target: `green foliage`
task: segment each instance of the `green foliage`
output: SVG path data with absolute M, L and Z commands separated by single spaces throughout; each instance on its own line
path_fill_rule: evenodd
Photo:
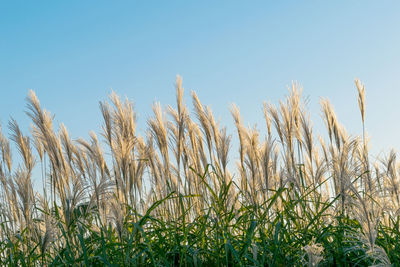
M 51 266 L 300 266 L 306 264 L 307 257 L 302 249 L 313 240 L 324 247 L 322 266 L 364 266 L 374 263 L 365 257 L 365 252 L 352 249 L 358 241 L 351 234 L 360 230 L 358 222 L 343 214 L 333 218 L 328 209 L 338 201 L 338 197 L 329 201 L 323 201 L 320 197 L 314 198 L 309 197 L 317 191 L 318 187 L 307 188 L 301 195 L 292 188 L 280 188 L 272 193 L 267 201 L 259 205 L 251 205 L 244 203 L 239 210 L 231 207 L 228 202 L 228 195 L 232 182 L 226 184 L 221 180 L 222 185 L 217 192 L 207 183 L 208 169 L 200 178 L 208 189 L 212 197 L 209 206 L 205 207 L 204 215 L 193 218 L 188 222 L 188 210 L 186 206 L 190 199 L 202 196 L 186 196 L 172 192 L 164 198 L 154 202 L 143 215 L 131 209 L 124 221 L 122 239 L 111 225 L 106 225 L 96 230 L 84 222 L 90 222 L 95 215 L 83 212 L 68 225 L 60 219 L 57 205 L 53 212 L 57 226 L 64 238 L 63 244 L 48 252 L 42 253 L 37 248 L 41 244 L 35 244 L 32 239 L 28 255 L 25 251 L 26 231 L 1 243 L 1 265 L 20 266 L 46 265 Z M 399 219 L 393 222 L 394 228 L 389 228 L 381 225 L 377 242 L 380 246 L 385 247 L 390 258 L 395 263 L 399 258 Z M 173 220 L 165 221 L 152 215 L 161 205 L 179 200 L 181 208 L 180 216 Z M 272 214 L 269 209 L 279 201 L 283 209 L 278 213 Z M 327 218 L 332 220 L 327 224 Z

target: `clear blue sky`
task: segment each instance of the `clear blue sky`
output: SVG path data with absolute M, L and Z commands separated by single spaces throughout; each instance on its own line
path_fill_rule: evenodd
M 183 75 L 186 102 L 190 103 L 190 90 L 195 90 L 204 104 L 210 105 L 218 118 L 232 130 L 232 121 L 228 108 L 231 103 L 238 104 L 245 122 L 263 128 L 262 105 L 263 100 L 275 103 L 287 93 L 286 87 L 294 79 L 304 86 L 303 94 L 310 97 L 310 107 L 317 131 L 321 126 L 319 97 L 328 97 L 333 104 L 339 119 L 352 134 L 360 133 L 361 129 L 354 78 L 358 77 L 366 84 L 367 104 L 367 127 L 375 152 L 392 147 L 400 149 L 399 129 L 400 95 L 400 1 L 98 1 L 3 1 L 0 5 L 0 119 L 4 128 L 11 115 L 26 129 L 30 123 L 25 114 L 26 106 L 25 98 L 30 88 L 35 90 L 43 106 L 56 115 L 56 123 L 64 122 L 73 137 L 87 137 L 89 130 L 100 131 L 101 119 L 98 102 L 107 98 L 112 88 L 120 95 L 125 95 L 135 103 L 139 121 L 139 128 L 144 130 L 146 118 L 151 115 L 151 105 L 155 100 L 165 104 L 174 104 L 175 91 L 174 86 L 176 74 Z

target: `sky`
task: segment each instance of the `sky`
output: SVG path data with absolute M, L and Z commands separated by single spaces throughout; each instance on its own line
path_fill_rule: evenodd
M 361 122 L 354 79 L 359 78 L 366 86 L 366 129 L 371 140 L 372 150 L 377 155 L 392 148 L 400 150 L 400 124 L 398 119 L 400 114 L 400 1 L 392 1 L 166 1 L 14 1 L 0 0 L 0 119 L 3 130 L 7 133 L 7 122 L 13 116 L 27 132 L 31 123 L 26 115 L 26 97 L 30 89 L 36 92 L 43 107 L 55 115 L 55 124 L 64 123 L 73 138 L 87 137 L 90 130 L 100 133 L 102 124 L 99 101 L 105 101 L 112 90 L 134 102 L 138 118 L 138 129 L 142 134 L 146 127 L 146 119 L 152 115 L 151 105 L 158 100 L 163 106 L 175 104 L 175 80 L 177 74 L 182 75 L 186 102 L 191 104 L 190 91 L 195 90 L 204 105 L 210 105 L 215 116 L 234 135 L 233 121 L 228 108 L 235 102 L 240 108 L 244 123 L 265 131 L 262 109 L 263 101 L 276 104 L 288 94 L 287 86 L 296 81 L 303 86 L 303 95 L 309 99 L 309 108 L 316 132 L 325 134 L 319 104 L 321 97 L 330 99 L 341 122 L 353 136 L 361 133 Z

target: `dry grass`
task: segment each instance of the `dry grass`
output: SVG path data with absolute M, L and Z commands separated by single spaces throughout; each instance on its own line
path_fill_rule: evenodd
M 31 137 L 23 134 L 15 120 L 9 121 L 10 139 L 15 144 L 22 161 L 18 166 L 12 165 L 9 140 L 0 132 L 0 219 L 0 261 L 2 265 L 106 265 L 229 266 L 233 265 L 286 266 L 290 265 L 359 266 L 372 265 L 386 266 L 400 263 L 399 222 L 400 199 L 399 192 L 399 169 L 394 152 L 376 162 L 370 162 L 367 141 L 365 137 L 365 90 L 360 81 L 356 80 L 363 132 L 361 137 L 350 137 L 339 123 L 331 104 L 325 98 L 320 103 L 327 130 L 327 140 L 314 134 L 309 114 L 297 83 L 292 83 L 287 98 L 277 106 L 264 103 L 264 116 L 266 124 L 266 136 L 261 136 L 257 129 L 244 127 L 238 106 L 231 106 L 231 112 L 238 133 L 233 137 L 216 121 L 210 108 L 203 105 L 196 94 L 192 93 L 195 118 L 191 117 L 184 100 L 183 80 L 178 76 L 176 83 L 176 105 L 163 110 L 160 104 L 153 105 L 154 116 L 148 120 L 148 130 L 142 135 L 136 132 L 136 115 L 133 104 L 127 100 L 123 101 L 113 92 L 110 96 L 110 102 L 99 103 L 104 122 L 100 140 L 92 131 L 89 140 L 71 140 L 63 124 L 56 132 L 53 127 L 53 117 L 42 108 L 34 92 L 29 93 L 27 114 L 33 121 Z M 228 165 L 232 138 L 239 138 L 237 170 L 229 170 Z M 36 192 L 32 186 L 32 179 L 43 179 L 43 195 Z M 41 177 L 32 177 L 34 167 L 41 168 Z

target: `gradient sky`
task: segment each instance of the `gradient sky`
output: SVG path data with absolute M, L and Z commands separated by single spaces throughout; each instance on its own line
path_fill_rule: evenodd
M 106 99 L 112 89 L 134 101 L 139 121 L 139 131 L 145 128 L 145 121 L 151 114 L 151 106 L 154 101 L 174 105 L 175 97 L 174 81 L 177 74 L 183 75 L 186 103 L 191 104 L 190 91 L 195 90 L 203 103 L 212 107 L 214 114 L 234 134 L 228 105 L 235 103 L 240 107 L 244 122 L 250 125 L 257 124 L 259 129 L 265 129 L 262 114 L 262 101 L 276 103 L 287 94 L 287 86 L 295 79 L 304 86 L 303 95 L 309 98 L 309 106 L 317 133 L 322 129 L 319 104 L 320 97 L 328 97 L 334 106 L 340 121 L 353 135 L 362 132 L 354 78 L 359 77 L 366 86 L 367 111 L 366 124 L 375 154 L 393 147 L 400 150 L 399 125 L 400 101 L 400 1 L 161 1 L 10 1 L 0 1 L 0 120 L 4 128 L 12 115 L 26 131 L 30 123 L 25 113 L 27 92 L 31 89 L 35 90 L 43 106 L 54 114 L 56 123 L 64 122 L 73 137 L 87 137 L 90 130 L 99 133 L 102 122 L 98 102 Z

